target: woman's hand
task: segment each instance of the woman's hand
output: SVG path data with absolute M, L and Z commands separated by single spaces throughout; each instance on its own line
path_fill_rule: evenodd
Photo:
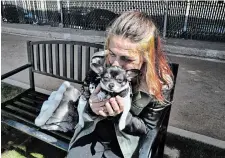
M 89 104 L 91 109 L 96 115 L 100 115 L 105 117 L 109 116 L 107 115 L 107 111 L 105 105 L 105 104 L 107 100 L 100 101 L 98 98 L 97 94 L 99 93 L 101 88 L 100 85 L 100 83 L 91 95 L 89 100 Z
M 108 100 L 110 101 L 106 101 L 105 106 L 107 110 L 109 116 L 114 116 L 119 114 L 123 111 L 124 107 L 124 101 L 122 97 L 118 96 L 114 97 L 113 97 Z
M 114 97 L 109 99 L 110 100 L 105 100 L 101 101 L 99 100 L 97 95 L 100 91 L 101 88 L 99 84 L 97 87 L 91 95 L 89 101 L 90 107 L 95 114 L 100 115 L 104 117 L 110 116 L 114 116 L 121 113 L 123 110 L 124 105 L 123 98 L 119 96 Z

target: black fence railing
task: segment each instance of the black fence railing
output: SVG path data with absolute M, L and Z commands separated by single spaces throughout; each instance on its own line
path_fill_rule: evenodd
M 225 0 L 211 1 L 191 1 L 186 0 L 180 1 L 161 1 L 157 0 L 131 1 L 80 1 L 76 0 L 72 1 L 28 1 L 16 0 L 14 1 L 1 1 L 2 6 L 2 19 L 4 22 L 17 23 L 22 23 L 57 26 L 60 26 L 68 28 L 82 29 L 105 30 L 111 21 L 124 11 L 133 10 L 138 10 L 149 14 L 155 22 L 158 27 L 160 32 L 163 37 L 181 38 L 201 40 L 218 41 L 225 42 Z

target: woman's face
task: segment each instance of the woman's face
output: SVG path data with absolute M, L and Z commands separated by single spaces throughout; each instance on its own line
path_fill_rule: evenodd
M 143 62 L 143 57 L 140 55 L 141 54 L 133 51 L 132 53 L 132 50 L 135 50 L 137 46 L 137 44 L 133 43 L 128 39 L 123 38 L 119 36 L 112 36 L 109 41 L 108 58 L 109 64 L 113 66 L 118 66 L 126 70 L 133 69 L 141 69 Z

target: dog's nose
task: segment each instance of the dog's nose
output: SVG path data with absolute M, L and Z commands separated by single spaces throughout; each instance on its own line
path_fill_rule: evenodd
M 114 86 L 114 84 L 112 83 L 111 84 L 110 82 L 109 87 L 111 90 Z

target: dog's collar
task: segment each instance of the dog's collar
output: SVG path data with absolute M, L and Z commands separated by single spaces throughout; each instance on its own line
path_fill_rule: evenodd
M 116 97 L 118 94 L 121 98 L 122 97 L 128 96 L 127 95 L 129 91 L 129 87 L 125 89 L 118 93 L 116 92 L 109 92 L 103 89 L 101 90 L 105 92 L 105 94 L 110 95 L 112 97 Z

